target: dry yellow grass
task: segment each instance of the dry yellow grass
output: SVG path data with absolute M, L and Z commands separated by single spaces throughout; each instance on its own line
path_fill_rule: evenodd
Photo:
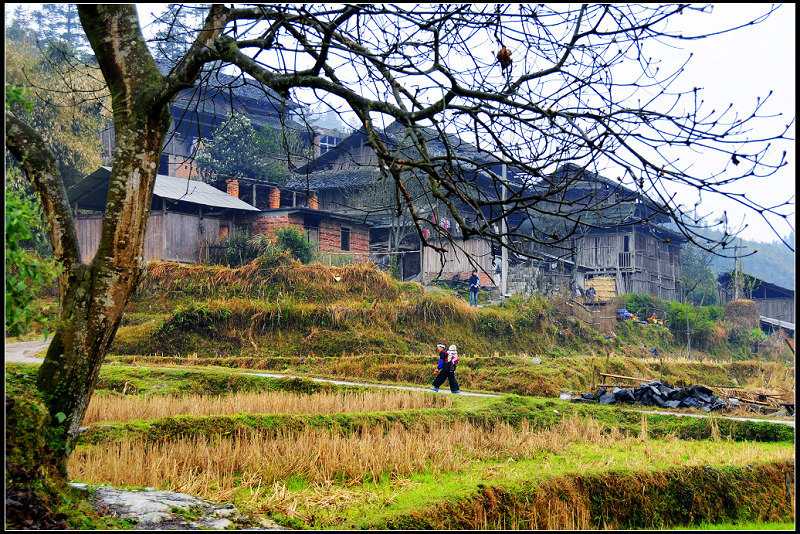
M 530 458 L 542 452 L 562 453 L 570 443 L 603 443 L 618 436 L 604 434 L 595 420 L 570 419 L 547 431 L 534 431 L 526 421 L 516 428 L 501 422 L 491 427 L 467 422 L 435 423 L 408 429 L 399 424 L 366 428 L 349 437 L 314 428 L 299 433 L 285 430 L 273 437 L 244 433 L 231 438 L 191 437 L 156 445 L 137 439 L 106 443 L 100 446 L 75 450 L 70 459 L 70 476 L 75 479 L 119 485 L 154 486 L 222 499 L 230 498 L 236 489 L 245 484 L 264 489 L 289 476 L 300 477 L 315 485 L 333 482 L 357 483 L 386 474 L 404 476 L 427 470 L 436 472 L 459 471 L 467 460 L 497 458 L 504 460 Z
M 316 296 L 332 301 L 348 296 L 358 296 L 396 301 L 400 294 L 397 282 L 370 263 L 362 263 L 341 267 L 328 267 L 317 263 L 305 265 L 290 260 L 273 263 L 256 260 L 239 268 L 192 266 L 183 266 L 173 262 L 153 262 L 148 264 L 146 274 L 138 291 L 175 291 L 198 295 L 212 295 L 216 298 L 230 291 L 255 297 L 264 296 L 266 287 L 284 294 L 292 294 L 296 288 L 314 288 Z
M 319 414 L 416 409 L 451 406 L 450 400 L 443 396 L 428 395 L 414 391 L 372 391 L 347 393 L 316 393 L 312 396 L 302 394 L 283 392 L 255 393 L 238 393 L 226 396 L 187 395 L 175 396 L 170 395 L 145 397 L 133 396 L 92 396 L 83 424 L 87 425 L 102 422 L 125 422 L 138 419 L 151 419 L 179 415 L 230 415 L 241 413 Z
M 353 501 L 393 500 L 397 493 L 382 494 L 348 490 L 349 486 L 388 475 L 393 484 L 400 484 L 414 473 L 465 472 L 476 461 L 497 461 L 497 465 L 482 468 L 491 471 L 483 480 L 515 470 L 517 461 L 541 457 L 544 452 L 555 456 L 553 461 L 542 461 L 538 468 L 545 473 L 567 468 L 576 472 L 613 468 L 636 470 L 674 466 L 730 464 L 742 465 L 750 463 L 786 459 L 786 448 L 765 449 L 758 444 L 738 443 L 724 448 L 713 442 L 691 442 L 691 456 L 687 451 L 687 443 L 672 436 L 656 442 L 622 434 L 615 428 L 604 431 L 595 420 L 573 417 L 545 430 L 534 430 L 526 421 L 516 428 L 504 423 L 489 425 L 461 421 L 450 423 L 438 422 L 406 429 L 402 424 L 364 428 L 349 436 L 318 429 L 299 431 L 284 430 L 268 437 L 254 433 L 243 433 L 230 437 L 193 437 L 157 444 L 136 439 L 105 443 L 92 447 L 78 447 L 70 457 L 69 472 L 72 479 L 98 484 L 149 486 L 192 494 L 217 501 L 230 501 L 244 489 L 248 508 L 264 511 L 279 510 L 291 517 L 301 518 L 311 510 L 334 510 L 352 505 Z M 588 518 L 565 510 L 547 510 L 568 522 L 584 524 Z M 286 489 L 286 480 L 291 478 L 304 480 L 309 486 L 294 492 Z

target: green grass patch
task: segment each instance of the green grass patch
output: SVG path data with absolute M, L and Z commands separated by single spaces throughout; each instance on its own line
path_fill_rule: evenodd
M 671 528 L 678 525 L 693 525 L 703 521 L 736 518 L 744 513 L 743 520 L 787 518 L 792 509 L 783 495 L 775 508 L 770 501 L 777 486 L 771 483 L 769 491 L 759 493 L 757 486 L 763 481 L 778 478 L 793 469 L 793 464 L 754 461 L 746 467 L 727 466 L 729 455 L 758 456 L 778 449 L 778 454 L 793 458 L 791 445 L 760 445 L 741 443 L 733 445 L 722 456 L 710 446 L 694 442 L 675 442 L 668 444 L 658 442 L 627 444 L 599 449 L 591 445 L 574 445 L 562 454 L 545 454 L 533 459 L 497 458 L 490 461 L 469 462 L 460 472 L 440 472 L 432 465 L 428 471 L 401 478 L 388 477 L 358 486 L 347 486 L 331 492 L 330 506 L 319 506 L 319 489 L 298 484 L 284 486 L 292 494 L 284 499 L 304 504 L 287 514 L 279 504 L 252 503 L 255 509 L 273 506 L 273 518 L 298 527 L 352 529 L 526 529 Z M 691 460 L 678 469 L 664 461 L 653 461 L 653 450 L 662 447 L 662 455 L 679 448 L 691 451 Z M 727 497 L 740 498 L 746 493 L 749 509 L 729 508 Z M 577 508 L 584 514 L 583 518 L 571 516 L 569 510 Z M 711 488 L 715 476 L 720 481 Z M 687 486 L 689 494 L 680 493 Z
M 740 522 L 736 522 L 730 522 L 715 524 L 711 524 L 704 522 L 698 525 L 686 526 L 679 526 L 671 527 L 675 530 L 722 530 L 726 531 L 733 530 L 795 530 L 795 522 L 766 522 L 744 521 Z

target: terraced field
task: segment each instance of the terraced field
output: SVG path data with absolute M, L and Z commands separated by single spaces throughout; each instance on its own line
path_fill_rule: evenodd
M 70 479 L 87 484 L 154 488 L 188 493 L 268 518 L 290 528 L 341 529 L 646 529 L 794 521 L 794 426 L 755 413 L 709 414 L 688 410 L 685 418 L 637 406 L 571 403 L 559 399 L 559 393 L 593 390 L 600 376 L 610 374 L 744 388 L 786 387 L 793 383 L 793 367 L 781 362 L 680 356 L 665 327 L 644 325 L 616 338 L 605 337 L 539 298 L 476 310 L 449 293 L 433 294 L 361 268 L 341 268 L 336 279 L 321 266 L 287 270 L 250 264 L 248 273 L 215 269 L 152 266 L 105 363 L 68 468 Z M 441 339 L 458 340 L 462 356 L 458 372 L 461 388 L 474 396 L 426 392 L 437 359 L 430 345 Z M 31 393 L 36 364 L 6 365 L 6 382 L 20 399 Z M 661 343 L 661 358 L 643 357 L 641 345 Z

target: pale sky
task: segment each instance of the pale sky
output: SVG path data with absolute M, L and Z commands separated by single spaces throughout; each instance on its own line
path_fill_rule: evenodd
M 694 55 L 681 78 L 684 87 L 701 87 L 703 98 L 711 108 L 722 110 L 731 103 L 743 112 L 751 112 L 757 97 L 765 97 L 771 89 L 774 93 L 761 111 L 783 116 L 772 120 L 785 124 L 792 122 L 795 116 L 795 95 L 796 5 L 784 3 L 770 18 L 760 24 L 743 28 L 733 33 L 696 41 L 679 42 L 680 49 L 665 49 L 663 59 L 679 61 L 691 51 Z M 795 141 L 783 141 L 775 145 L 779 152 L 786 149 L 788 164 L 769 179 L 756 179 L 738 182 L 735 193 L 744 193 L 763 205 L 773 205 L 791 198 L 792 206 L 784 209 L 784 213 L 794 213 L 795 175 Z M 677 20 L 684 35 L 700 35 L 733 25 L 741 24 L 765 12 L 769 7 L 764 4 L 739 4 L 716 4 L 711 15 L 686 14 Z M 756 213 L 745 212 L 730 201 L 720 198 L 704 197 L 701 209 L 705 212 L 713 211 L 717 216 L 727 209 L 729 221 L 735 225 L 743 221 L 749 226 L 741 235 L 747 239 L 771 242 L 776 237 Z M 167 4 L 138 4 L 141 24 L 145 27 L 152 19 L 151 13 L 163 11 Z M 787 224 L 774 219 L 775 229 L 782 235 L 787 236 L 791 229 Z M 696 157 L 698 168 L 702 168 L 704 154 L 686 153 L 681 158 Z M 6 13 L 12 13 L 16 4 L 6 4 Z M 38 9 L 41 4 L 24 4 L 27 9 Z M 794 139 L 794 126 L 788 135 Z M 694 204 L 693 196 L 685 203 Z M 794 215 L 791 224 L 794 228 Z
M 795 118 L 796 74 L 796 4 L 784 4 L 763 23 L 741 29 L 729 34 L 687 43 L 686 51 L 692 51 L 694 55 L 682 77 L 688 86 L 696 85 L 704 88 L 703 97 L 714 104 L 715 109 L 724 109 L 730 103 L 744 111 L 752 111 L 757 97 L 766 97 L 769 92 L 773 92 L 762 112 L 783 115 L 775 121 L 787 125 Z M 794 140 L 776 143 L 776 148 L 787 151 L 788 164 L 767 180 L 754 180 L 750 183 L 740 182 L 737 187 L 745 185 L 748 195 L 766 206 L 795 196 L 796 156 Z M 712 15 L 687 17 L 685 33 L 705 34 L 728 25 L 741 24 L 767 11 L 769 6 L 765 4 L 716 4 Z M 748 239 L 771 242 L 774 236 L 768 226 L 751 213 L 746 215 L 745 221 L 751 226 L 741 235 Z M 730 220 L 741 220 L 745 213 L 728 204 L 720 203 L 716 211 L 729 208 Z M 780 235 L 788 235 L 790 228 L 785 224 L 775 224 Z M 787 135 L 794 139 L 794 125 Z M 795 212 L 792 206 L 788 213 Z

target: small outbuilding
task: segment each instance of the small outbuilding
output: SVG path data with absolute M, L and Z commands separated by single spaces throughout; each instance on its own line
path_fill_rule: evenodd
M 234 232 L 237 221 L 244 221 L 246 216 L 259 212 L 257 208 L 204 182 L 157 174 L 155 182 L 151 210 L 146 232 L 144 261 L 175 261 L 183 263 L 195 263 L 201 261 L 209 246 L 218 244 L 222 239 Z M 82 261 L 87 262 L 93 258 L 99 245 L 111 173 L 111 168 L 103 166 L 68 189 L 69 201 L 73 208 Z
M 791 325 L 791 330 L 794 331 L 794 322 L 795 292 L 791 289 L 785 288 L 749 275 L 743 274 L 744 283 L 740 285 L 740 291 L 737 295 L 732 282 L 733 277 L 729 271 L 718 276 L 718 286 L 719 300 L 722 305 L 726 305 L 737 297 L 742 297 L 753 300 L 757 307 L 763 323 L 766 318 L 771 325 L 787 328 Z
M 266 234 L 278 228 L 294 226 L 308 233 L 309 240 L 318 243 L 318 252 L 331 261 L 336 261 L 335 256 L 344 256 L 355 261 L 369 261 L 369 224 L 359 218 L 317 209 L 316 198 L 301 198 L 309 205 L 299 205 L 294 191 L 284 191 L 276 184 L 268 184 L 269 203 L 257 207 L 238 198 L 239 191 L 238 180 L 228 180 L 226 192 L 204 182 L 159 174 L 155 181 L 151 211 L 146 233 L 144 261 L 176 261 L 182 263 L 198 263 L 208 259 L 210 249 L 220 244 L 226 237 L 235 233 L 237 227 L 245 227 L 256 233 Z M 68 197 L 73 209 L 82 261 L 91 262 L 99 246 L 111 172 L 111 167 L 101 167 L 68 189 Z M 255 198 L 255 188 L 251 189 Z

